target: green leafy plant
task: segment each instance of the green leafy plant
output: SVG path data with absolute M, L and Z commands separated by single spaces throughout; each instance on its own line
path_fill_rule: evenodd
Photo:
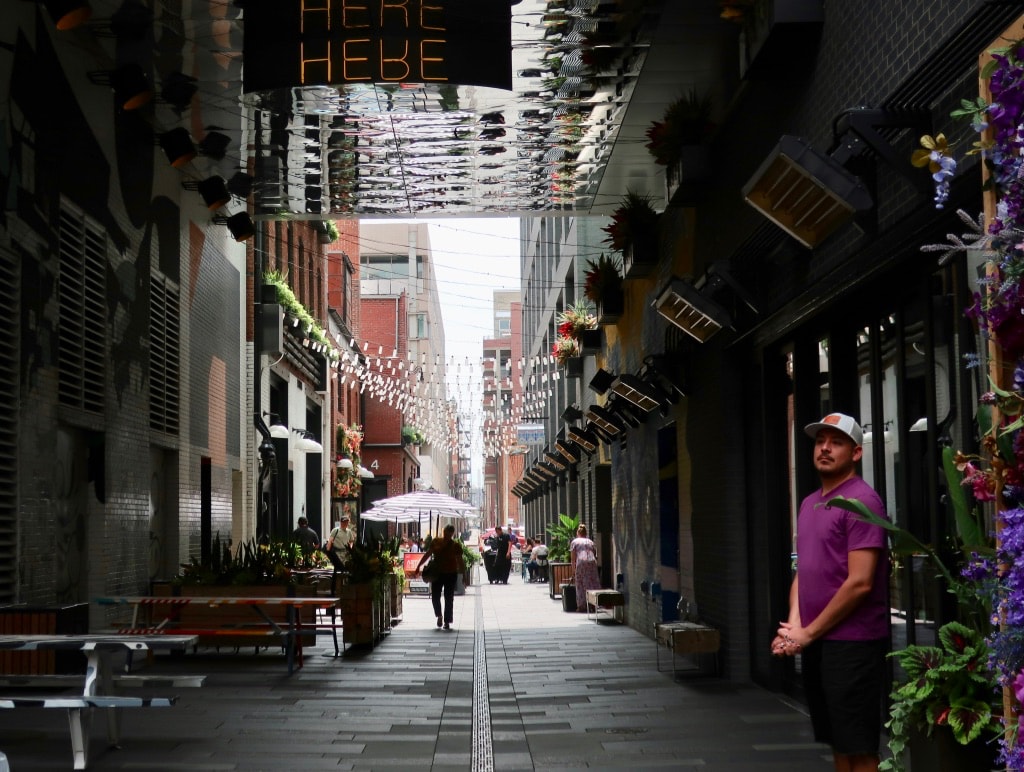
M 576 532 L 580 523 L 580 519 L 578 515 L 571 517 L 565 514 L 559 514 L 557 523 L 547 526 L 547 532 L 549 536 L 548 547 L 548 560 L 554 562 L 569 562 L 570 555 L 569 550 L 569 544 L 576 536 Z
M 461 546 L 464 562 L 467 570 L 471 569 L 475 564 L 480 563 L 482 559 L 479 553 L 475 550 L 470 549 L 461 539 L 454 539 Z
M 193 557 L 188 564 L 182 564 L 180 574 L 172 581 L 180 585 L 284 585 L 297 583 L 296 571 L 330 567 L 329 561 L 320 551 L 305 554 L 300 545 L 294 542 L 280 542 L 260 543 L 255 538 L 239 543 L 233 555 L 228 545 L 222 544 L 218 533 L 214 538 L 209 557 L 205 560 Z
M 898 661 L 906 675 L 906 682 L 895 687 L 891 693 L 890 717 L 886 724 L 892 758 L 884 761 L 879 769 L 898 772 L 903 769 L 903 754 L 912 728 L 931 736 L 937 727 L 948 727 L 958 743 L 965 744 L 985 736 L 994 741 L 1002 729 L 1000 718 L 992 713 L 992 705 L 995 698 L 995 685 L 987 668 L 989 649 L 982 634 L 958 622 L 949 622 L 938 630 L 940 646 L 913 645 L 889 655 Z
M 406 425 L 402 427 L 401 437 L 402 435 L 402 443 L 405 445 L 421 445 L 425 440 L 424 432 L 415 427 L 410 425 Z

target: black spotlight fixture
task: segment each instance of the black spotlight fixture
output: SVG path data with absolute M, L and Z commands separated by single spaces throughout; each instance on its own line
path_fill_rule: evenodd
M 95 84 L 109 87 L 113 90 L 115 103 L 119 109 L 127 111 L 139 109 L 150 101 L 154 94 L 149 78 L 138 63 L 128 62 L 111 71 L 92 71 L 87 74 L 90 81 Z
M 589 388 L 599 394 L 603 394 L 611 387 L 612 383 L 616 380 L 616 376 L 600 367 L 589 383 Z
M 197 151 L 187 130 L 183 127 L 178 127 L 160 135 L 159 142 L 166 155 L 171 166 L 176 168 L 180 168 L 188 163 L 196 157 Z
M 234 195 L 243 199 L 248 198 L 253 189 L 254 181 L 252 176 L 244 172 L 236 172 L 227 182 L 228 190 Z
M 223 159 L 231 140 L 227 135 L 217 131 L 209 131 L 206 135 L 199 143 L 199 151 L 205 156 L 218 160 Z
M 87 0 L 44 0 L 43 4 L 54 22 L 57 29 L 61 31 L 71 30 L 85 23 L 91 18 L 92 10 Z
M 226 224 L 232 236 L 236 242 L 243 242 L 252 237 L 255 233 L 255 226 L 250 216 L 245 212 L 240 212 L 230 216 L 226 220 Z
M 161 97 L 164 101 L 172 106 L 179 114 L 189 107 L 192 99 L 197 91 L 197 80 L 178 71 L 174 71 L 162 79 Z
M 231 199 L 231 194 L 223 177 L 215 175 L 195 183 L 182 183 L 185 188 L 193 188 L 198 191 L 207 207 L 212 211 L 219 209 L 228 203 Z

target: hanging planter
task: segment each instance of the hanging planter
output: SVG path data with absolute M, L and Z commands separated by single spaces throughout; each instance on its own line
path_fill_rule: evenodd
M 565 376 L 568 378 L 580 378 L 583 374 L 583 363 L 584 361 L 582 356 L 574 356 L 566 358 L 564 361 L 565 367 Z
M 618 288 L 606 290 L 605 294 L 596 302 L 598 321 L 599 325 L 615 325 L 624 312 L 624 292 L 620 285 Z
M 602 331 L 598 328 L 581 331 L 579 339 L 580 341 L 581 353 L 585 355 L 598 353 L 601 349 L 602 345 Z
M 611 223 L 602 229 L 606 233 L 605 244 L 623 254 L 623 271 L 626 279 L 635 279 L 649 275 L 658 264 L 657 237 L 659 222 L 659 215 L 652 205 L 650 196 L 628 190 L 619 207 L 611 215 Z

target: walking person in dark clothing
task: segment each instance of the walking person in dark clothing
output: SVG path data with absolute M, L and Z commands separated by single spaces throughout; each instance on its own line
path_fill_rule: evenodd
M 455 526 L 446 525 L 442 536 L 432 540 L 429 548 L 423 555 L 416 567 L 417 574 L 419 574 L 424 563 L 429 559 L 438 563 L 431 583 L 431 599 L 436 619 L 437 627 L 449 630 L 453 621 L 454 597 L 458 574 L 465 571 L 465 565 L 461 544 L 454 540 Z M 443 615 L 441 600 L 442 592 L 444 597 Z

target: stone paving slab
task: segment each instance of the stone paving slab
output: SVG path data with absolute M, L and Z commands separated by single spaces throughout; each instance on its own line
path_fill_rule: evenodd
M 829 750 L 812 742 L 808 718 L 784 699 L 763 690 L 699 675 L 676 682 L 670 671 L 656 671 L 654 642 L 625 625 L 588 620 L 584 614 L 565 613 L 543 584 L 526 584 L 512 576 L 508 585 L 473 585 L 457 599 L 454 631 L 437 630 L 428 598 L 405 598 L 403 619 L 379 645 L 334 657 L 331 637 L 322 636 L 317 647 L 307 648 L 304 667 L 288 678 L 279 650 L 261 652 L 202 649 L 183 658 L 159 657 L 146 667 L 152 672 L 206 674 L 205 687 L 177 690 L 179 704 L 165 711 L 125 711 L 122 721 L 122 749 L 106 751 L 104 717 L 94 717 L 91 769 L 211 772 L 310 770 L 472 772 L 476 647 L 483 647 L 487 700 L 490 721 L 493 770 L 618 770 L 697 769 L 714 772 L 828 772 L 831 768 Z M 66 717 L 59 711 L 4 711 L 0 725 L 0 750 L 6 752 L 13 772 L 70 769 L 71 754 Z M 475 632 L 477 613 L 481 615 L 481 634 Z

